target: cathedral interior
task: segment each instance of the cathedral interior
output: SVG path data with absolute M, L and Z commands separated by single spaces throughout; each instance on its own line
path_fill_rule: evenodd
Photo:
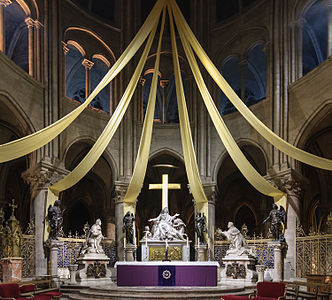
M 280 137 L 296 147 L 325 158 L 332 159 L 332 0 L 208 0 L 176 0 L 195 35 L 215 65 L 239 97 L 261 121 Z M 154 5 L 156 0 L 0 0 L 0 145 L 29 135 L 55 122 L 82 104 L 132 40 Z M 47 274 L 47 264 L 43 246 L 43 236 L 47 188 L 75 168 L 97 140 L 116 108 L 140 57 L 141 49 L 114 80 L 109 83 L 74 122 L 56 138 L 41 148 L 23 157 L 0 164 L 0 205 L 4 212 L 4 221 L 10 217 L 11 209 L 9 205 L 14 198 L 17 205 L 16 216 L 25 233 L 31 221 L 35 224 L 34 274 Z M 101 157 L 81 181 L 60 194 L 64 236 L 82 235 L 85 223 L 93 224 L 100 217 L 104 235 L 116 245 L 116 260 L 123 260 L 122 201 L 132 175 L 141 135 L 152 79 L 157 43 L 156 37 L 130 105 L 117 131 Z M 288 245 L 285 267 L 285 278 L 296 278 L 297 233 L 299 225 L 305 236 L 332 233 L 332 172 L 307 165 L 291 158 L 271 145 L 251 127 L 205 71 L 203 76 L 221 116 L 247 159 L 262 176 L 288 195 L 286 238 Z M 239 230 L 245 223 L 249 236 L 268 236 L 269 226 L 262 221 L 269 215 L 274 199 L 264 195 L 251 186 L 235 165 L 218 136 L 202 100 L 183 50 L 179 47 L 181 72 L 200 177 L 208 200 L 210 229 L 225 228 L 231 220 Z M 169 170 L 169 182 L 180 183 L 182 189 L 169 191 L 169 206 L 171 214 L 179 213 L 186 226 L 186 232 L 191 240 L 195 240 L 194 226 L 195 206 L 188 184 L 181 142 L 169 27 L 166 25 L 162 47 L 151 148 L 144 184 L 137 200 L 136 215 L 137 240 L 141 239 L 149 218 L 157 217 L 161 210 L 161 192 L 148 189 L 150 183 L 160 183 L 163 170 L 155 166 L 166 164 L 174 166 Z M 323 270 L 309 269 L 309 273 L 332 273 L 331 262 Z

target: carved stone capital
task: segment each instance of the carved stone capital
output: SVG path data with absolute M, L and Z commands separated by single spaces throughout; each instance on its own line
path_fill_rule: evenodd
M 9 6 L 12 2 L 11 0 L 0 0 L 0 5 L 5 7 Z
M 123 182 L 117 181 L 116 180 L 114 189 L 112 193 L 112 197 L 114 200 L 115 204 L 122 203 L 123 200 L 126 194 L 128 187 L 129 184 L 127 182 Z
M 28 28 L 30 27 L 34 27 L 35 25 L 35 21 L 30 17 L 29 17 L 25 19 L 25 22 Z
M 216 188 L 216 184 L 214 183 L 205 183 L 207 184 L 203 184 L 203 188 L 206 196 L 208 200 L 209 204 L 215 205 L 217 196 Z
M 60 168 L 57 168 L 51 165 L 43 163 L 42 163 L 28 169 L 21 174 L 22 179 L 28 184 L 30 185 L 32 197 L 35 195 L 38 190 L 45 189 L 62 179 L 65 175 L 69 173 L 68 171 Z
M 288 170 L 281 172 L 277 174 L 270 175 L 265 177 L 271 184 L 289 196 L 299 198 L 301 197 L 302 187 L 303 183 L 307 181 L 306 180 L 302 175 L 291 169 L 288 169 Z
M 93 62 L 85 58 L 84 58 L 82 62 L 82 64 L 85 68 L 90 70 L 94 64 Z

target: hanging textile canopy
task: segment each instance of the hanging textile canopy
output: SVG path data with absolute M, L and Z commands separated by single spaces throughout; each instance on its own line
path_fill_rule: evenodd
M 54 202 L 61 192 L 73 186 L 88 173 L 103 153 L 118 127 L 129 105 L 142 72 L 156 33 L 159 22 L 160 24 L 159 38 L 152 82 L 139 146 L 132 177 L 124 201 L 124 214 L 128 211 L 135 213 L 135 202 L 141 190 L 147 167 L 151 143 L 158 79 L 162 39 L 167 9 L 169 19 L 173 59 L 173 64 L 178 105 L 181 137 L 185 166 L 191 191 L 193 195 L 198 211 L 204 212 L 208 216 L 208 202 L 204 192 L 199 173 L 191 133 L 187 108 L 180 70 L 175 30 L 176 27 L 186 56 L 204 103 L 220 138 L 234 163 L 251 185 L 261 193 L 274 198 L 275 202 L 281 202 L 285 205 L 286 195 L 276 188 L 257 172 L 244 155 L 229 131 L 213 101 L 204 81 L 196 59 L 197 57 L 219 87 L 250 125 L 275 147 L 286 154 L 306 164 L 327 170 L 332 170 L 332 160 L 320 157 L 299 149 L 280 138 L 256 117 L 237 95 L 219 72 L 199 43 L 184 18 L 175 0 L 158 0 L 144 23 L 130 44 L 83 104 L 56 122 L 43 129 L 32 134 L 5 144 L 0 145 L 0 163 L 6 162 L 33 152 L 48 143 L 68 127 L 82 112 L 96 96 L 129 62 L 146 40 L 146 44 L 136 69 L 117 107 L 105 128 L 91 149 L 77 166 L 66 176 L 60 181 L 49 187 L 46 207 Z

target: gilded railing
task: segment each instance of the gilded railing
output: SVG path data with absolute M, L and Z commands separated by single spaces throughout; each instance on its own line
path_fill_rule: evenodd
M 305 234 L 301 226 L 297 226 L 296 237 L 296 253 L 295 257 L 296 261 L 295 265 L 296 267 L 296 277 L 305 277 L 306 275 L 313 274 L 317 275 L 324 274 L 332 274 L 332 234 L 315 233 L 311 233 L 308 235 Z

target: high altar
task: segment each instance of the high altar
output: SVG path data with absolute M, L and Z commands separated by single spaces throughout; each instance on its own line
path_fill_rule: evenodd
M 149 220 L 152 223 L 151 230 L 149 226 L 145 226 L 144 237 L 140 240 L 141 248 L 141 262 L 132 261 L 116 262 L 117 276 L 117 285 L 120 286 L 217 286 L 217 278 L 218 262 L 202 261 L 190 261 L 190 242 L 185 232 L 185 223 L 179 218 L 179 214 L 170 215 L 167 205 L 167 189 L 172 188 L 177 188 L 175 184 L 168 184 L 167 176 L 163 175 L 163 184 L 153 188 L 162 188 L 163 194 L 162 210 L 158 216 Z M 133 240 L 129 231 L 125 241 Z M 127 249 L 131 249 L 127 242 Z M 128 218 L 128 223 L 133 219 Z

